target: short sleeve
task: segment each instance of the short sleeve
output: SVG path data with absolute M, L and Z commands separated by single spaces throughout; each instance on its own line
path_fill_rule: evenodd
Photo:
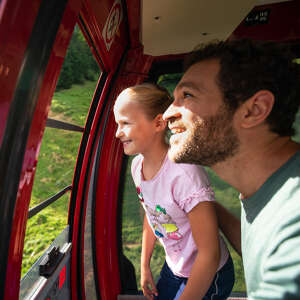
M 136 186 L 138 186 L 139 176 L 139 167 L 142 161 L 142 156 L 140 155 L 138 155 L 134 157 L 131 164 L 131 174 L 134 182 Z
M 270 253 L 267 258 L 265 263 L 262 267 L 262 280 L 258 289 L 253 293 L 249 295 L 249 299 L 256 300 L 272 299 L 274 300 L 278 299 L 285 300 L 300 299 L 300 256 L 299 252 L 300 246 L 300 217 L 299 215 L 292 218 L 288 217 L 289 221 L 287 225 L 281 227 L 280 231 L 276 233 L 274 243 Z
M 204 168 L 200 166 L 194 165 L 184 165 L 183 171 L 181 175 L 177 177 L 174 183 L 174 195 L 175 201 L 182 210 L 188 213 L 197 205 L 201 202 L 208 201 L 214 201 L 215 200 L 213 189 L 211 188 L 207 174 Z

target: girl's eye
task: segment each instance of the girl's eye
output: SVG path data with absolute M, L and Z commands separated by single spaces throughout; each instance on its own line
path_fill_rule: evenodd
M 126 121 L 122 121 L 118 124 L 120 124 L 120 126 L 128 125 L 129 123 Z

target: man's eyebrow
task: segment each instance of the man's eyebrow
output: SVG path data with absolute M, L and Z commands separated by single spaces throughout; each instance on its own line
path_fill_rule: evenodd
M 190 81 L 182 81 L 184 82 L 180 82 L 176 87 L 176 90 L 184 88 L 189 88 L 200 91 L 201 89 L 202 88 L 198 86 L 200 85 L 197 85 L 194 83 Z

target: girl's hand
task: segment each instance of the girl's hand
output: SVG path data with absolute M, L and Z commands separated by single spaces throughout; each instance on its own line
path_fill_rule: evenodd
M 141 287 L 144 295 L 147 299 L 152 300 L 154 299 L 154 295 L 157 296 L 158 294 L 155 283 L 154 282 L 150 268 L 143 268 L 141 271 Z

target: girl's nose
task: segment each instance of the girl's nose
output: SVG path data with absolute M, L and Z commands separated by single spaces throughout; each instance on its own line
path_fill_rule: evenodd
M 122 132 L 119 126 L 118 125 L 115 136 L 116 138 L 120 138 L 122 136 Z

